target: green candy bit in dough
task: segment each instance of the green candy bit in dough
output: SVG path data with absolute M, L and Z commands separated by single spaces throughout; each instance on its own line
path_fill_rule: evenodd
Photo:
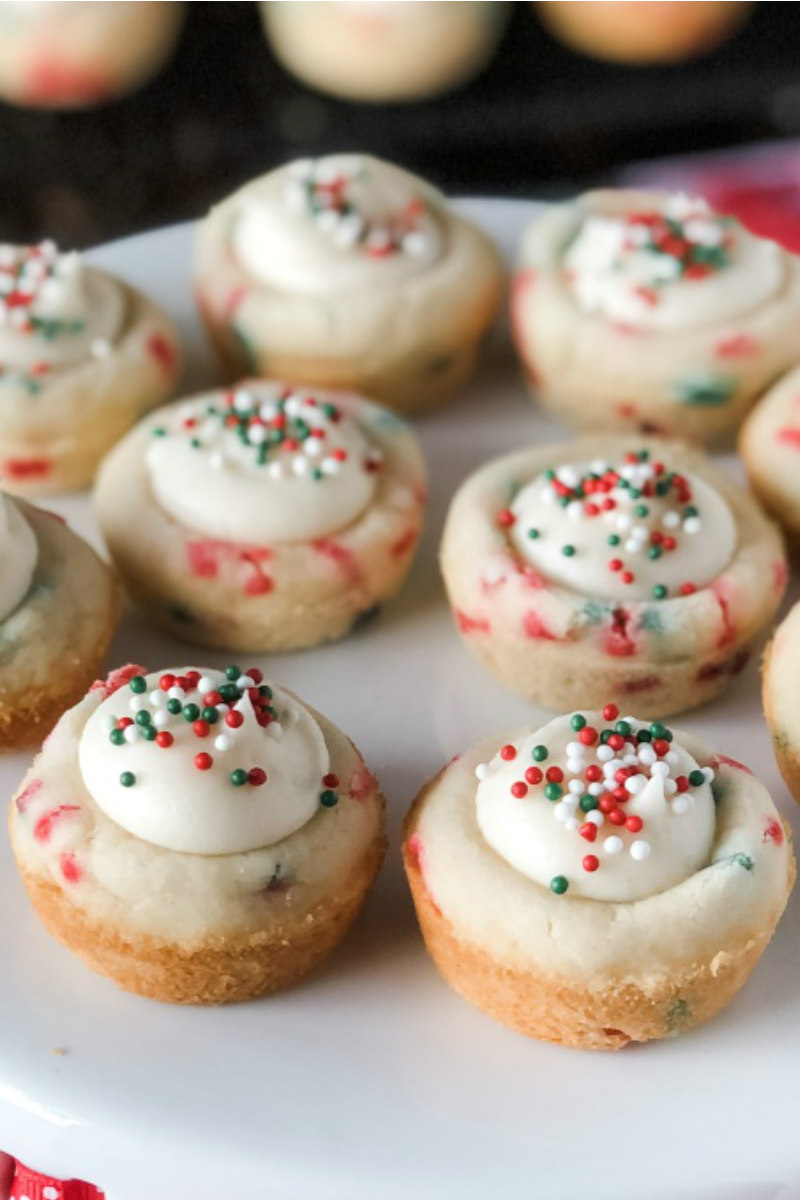
M 692 1014 L 690 1004 L 682 997 L 677 997 L 669 1004 L 664 1017 L 665 1028 L 669 1036 L 677 1035 L 684 1030 Z
M 688 406 L 699 407 L 713 407 L 725 405 L 731 398 L 737 387 L 737 381 L 729 377 L 715 375 L 710 372 L 688 377 L 682 380 L 678 380 L 674 386 L 674 391 L 677 399 Z

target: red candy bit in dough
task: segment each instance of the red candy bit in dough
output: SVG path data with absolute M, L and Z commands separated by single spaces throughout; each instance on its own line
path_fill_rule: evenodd
M 46 477 L 50 472 L 52 464 L 50 459 L 42 457 L 31 459 L 6 459 L 0 468 L 0 475 L 4 476 L 11 480 L 20 480 L 40 479 Z
M 60 855 L 59 860 L 59 865 L 63 876 L 66 881 L 74 884 L 80 882 L 83 877 L 83 871 L 78 862 L 74 853 L 70 852 L 65 852 Z
M 722 648 L 732 643 L 736 638 L 736 627 L 731 616 L 731 589 L 730 584 L 725 578 L 714 581 L 709 587 L 719 607 L 722 619 L 722 630 L 717 642 L 717 647 Z
M 776 438 L 779 443 L 789 446 L 796 450 L 800 451 L 800 428 L 786 427 L 782 427 L 776 433 Z
M 788 583 L 789 577 L 789 570 L 788 563 L 783 559 L 779 559 L 773 564 L 772 573 L 773 586 L 778 591 L 783 592 Z
M 361 763 L 353 770 L 347 787 L 347 791 L 351 798 L 360 802 L 368 801 L 377 791 L 377 780 L 365 764 Z
M 417 536 L 417 531 L 416 527 L 410 527 L 402 533 L 390 547 L 390 552 L 391 556 L 396 558 L 401 557 L 408 553 L 414 547 Z
M 106 698 L 127 684 L 135 675 L 147 675 L 147 668 L 137 664 L 128 664 L 110 672 L 105 680 L 97 680 L 89 687 L 91 692 L 102 691 Z
M 742 771 L 753 776 L 752 770 L 741 762 L 723 754 L 716 754 L 711 757 L 710 766 L 716 771 L 720 765 L 724 765 L 734 769 Z
M 32 800 L 39 792 L 43 786 L 43 779 L 37 778 L 32 780 L 16 798 L 16 804 L 17 810 L 20 814 L 24 814 Z
M 659 676 L 653 674 L 645 676 L 623 681 L 620 686 L 620 692 L 626 695 L 633 695 L 653 690 L 657 688 L 661 685 L 661 680 Z
M 553 641 L 558 640 L 555 635 L 551 632 L 539 615 L 533 610 L 530 610 L 524 614 L 522 623 L 525 636 L 531 639 L 539 639 Z
M 623 657 L 635 655 L 636 647 L 630 631 L 631 615 L 622 608 L 617 608 L 612 615 L 612 625 L 605 631 L 604 640 L 604 649 L 611 655 L 617 657 Z
M 80 811 L 80 805 L 61 805 L 49 811 L 36 820 L 33 831 L 34 838 L 40 842 L 48 842 L 54 827 L 64 815 Z
M 362 579 L 361 569 L 353 552 L 332 539 L 322 538 L 311 543 L 315 551 L 328 559 L 338 567 L 351 583 L 360 583 Z
M 772 842 L 777 846 L 782 845 L 784 840 L 784 832 L 779 820 L 771 817 L 766 818 L 764 832 L 762 838 L 762 842 Z
M 456 619 L 458 629 L 463 634 L 486 633 L 490 633 L 490 624 L 488 619 L 473 617 L 460 610 L 456 609 L 454 614 Z
M 41 51 L 40 56 L 30 64 L 24 90 L 24 98 L 30 103 L 45 105 L 54 104 L 92 104 L 112 96 L 114 90 L 108 77 L 95 69 L 67 64 L 59 58 L 51 58 Z
M 171 375 L 176 363 L 176 350 L 174 345 L 164 334 L 156 333 L 149 337 L 146 344 L 147 351 L 166 375 Z
M 750 357 L 757 353 L 760 349 L 760 343 L 754 338 L 745 334 L 730 334 L 718 340 L 715 344 L 713 350 L 715 357 L 725 360 L 730 359 L 740 359 Z
M 189 567 L 196 576 L 202 578 L 213 578 L 218 575 L 219 567 L 219 545 L 214 542 L 204 540 L 187 542 L 186 551 Z

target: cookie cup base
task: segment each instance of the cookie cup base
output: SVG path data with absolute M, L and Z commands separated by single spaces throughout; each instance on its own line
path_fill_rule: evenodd
M 383 861 L 386 845 L 382 833 L 374 839 L 360 865 L 340 891 L 309 910 L 288 917 L 277 930 L 255 930 L 210 936 L 199 942 L 185 944 L 96 921 L 70 900 L 66 893 L 51 880 L 23 868 L 18 858 L 19 870 L 31 901 L 46 930 L 94 971 L 109 978 L 125 990 L 161 1002 L 210 1006 L 248 1000 L 291 986 L 323 960 L 345 936 L 354 921 Z

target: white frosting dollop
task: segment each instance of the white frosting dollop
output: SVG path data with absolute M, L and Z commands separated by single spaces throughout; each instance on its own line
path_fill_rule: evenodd
M 202 855 L 221 855 L 255 850 L 276 843 L 305 825 L 316 813 L 331 781 L 323 782 L 329 771 L 329 751 L 317 720 L 295 698 L 273 686 L 264 702 L 251 700 L 252 677 L 240 677 L 240 700 L 218 700 L 219 689 L 231 682 L 221 670 L 182 668 L 147 675 L 141 693 L 126 684 L 103 701 L 86 722 L 78 748 L 79 764 L 85 786 L 103 813 L 132 835 L 169 850 Z M 200 714 L 194 721 L 169 710 L 169 701 L 198 706 Z M 217 721 L 198 726 L 206 708 L 217 709 Z M 162 688 L 160 681 L 171 675 L 187 684 Z M 234 772 L 256 773 L 255 777 L 236 783 Z M 205 754 L 211 763 L 196 757 Z
M 16 505 L 0 492 L 0 621 L 4 620 L 14 612 L 29 590 L 38 557 L 38 546 L 33 530 Z
M 116 281 L 86 267 L 77 253 L 61 254 L 51 241 L 32 246 L 0 244 L 0 366 L 21 371 L 46 372 L 94 358 L 103 358 L 108 354 L 123 325 L 125 313 L 124 292 Z
M 537 477 L 517 493 L 509 509 L 514 518 L 508 533 L 517 553 L 548 579 L 583 594 L 615 600 L 660 600 L 691 593 L 722 574 L 735 552 L 738 538 L 735 520 L 724 498 L 699 476 L 672 471 L 667 460 L 656 461 L 644 451 L 612 464 L 601 460 L 563 464 Z
M 433 263 L 441 255 L 444 239 L 441 198 L 430 186 L 406 171 L 373 157 L 352 155 L 335 155 L 323 158 L 299 160 L 272 172 L 244 191 L 231 234 L 234 254 L 250 276 L 267 285 L 294 293 L 320 295 L 401 281 Z
M 683 882 L 709 862 L 715 828 L 715 807 L 710 785 L 713 770 L 701 767 L 677 741 L 652 736 L 646 741 L 637 741 L 637 733 L 664 730 L 627 716 L 622 723 L 630 731 L 617 749 L 599 740 L 603 730 L 617 728 L 617 716 L 607 721 L 599 712 L 560 716 L 542 728 L 502 748 L 490 762 L 477 767 L 476 818 L 486 842 L 517 871 L 556 893 L 602 901 L 629 902 L 653 896 Z M 572 717 L 586 721 L 584 729 L 595 734 L 594 742 L 582 741 Z M 558 782 L 548 781 L 548 770 Z M 541 782 L 528 782 L 540 775 Z
M 222 396 L 198 397 L 166 411 L 148 446 L 146 457 L 151 486 L 160 506 L 185 527 L 227 541 L 263 544 L 312 540 L 342 530 L 360 516 L 373 499 L 382 454 L 355 419 L 344 411 L 330 394 L 294 390 L 278 383 L 261 383 L 241 387 Z
M 713 213 L 705 202 L 679 195 L 668 198 L 660 209 L 621 215 L 590 215 L 584 221 L 563 258 L 568 282 L 576 301 L 583 310 L 635 328 L 658 330 L 686 328 L 711 321 L 725 321 L 744 314 L 766 301 L 781 287 L 785 270 L 780 249 L 775 243 L 749 234 L 734 218 Z

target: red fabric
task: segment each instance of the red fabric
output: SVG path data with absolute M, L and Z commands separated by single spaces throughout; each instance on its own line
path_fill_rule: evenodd
M 17 1161 L 15 1167 L 12 1186 L 9 1200 L 104 1200 L 104 1193 L 89 1183 L 77 1180 L 59 1180 L 36 1172 Z

